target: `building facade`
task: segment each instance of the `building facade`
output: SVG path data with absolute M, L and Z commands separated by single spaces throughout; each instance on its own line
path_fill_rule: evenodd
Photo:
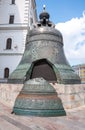
M 79 64 L 81 65 L 77 65 L 73 66 L 73 68 L 75 71 L 79 76 L 81 80 L 82 81 L 80 82 L 85 84 L 85 64 Z
M 36 22 L 37 21 L 36 12 L 36 5 L 35 0 L 4 0 L 0 0 L 0 82 L 6 82 L 9 76 L 15 69 L 19 63 L 22 57 L 24 50 L 25 46 L 25 42 L 26 38 L 27 30 L 33 26 Z

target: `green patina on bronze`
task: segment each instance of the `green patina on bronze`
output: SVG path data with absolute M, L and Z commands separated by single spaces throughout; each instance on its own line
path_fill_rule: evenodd
M 39 68 L 43 69 L 43 71 L 49 70 L 48 69 L 48 68 L 50 69 L 49 65 L 52 68 L 56 76 L 56 81 L 54 78 L 54 80 L 52 79 L 52 82 L 56 82 L 60 84 L 76 84 L 80 83 L 80 78 L 75 73 L 71 66 L 69 64 L 64 54 L 63 45 L 63 39 L 62 35 L 58 30 L 54 28 L 54 24 L 49 21 L 49 15 L 45 10 L 44 12 L 40 14 L 40 21 L 36 24 L 35 28 L 34 28 L 29 31 L 28 32 L 26 40 L 26 47 L 22 58 L 20 63 L 16 69 L 10 76 L 8 82 L 13 83 L 23 83 L 27 80 L 31 78 L 30 76 L 32 75 L 33 69 L 35 65 L 35 62 L 39 62 L 40 64 Z M 43 75 L 42 77 L 42 72 L 41 71 L 40 77 L 46 78 Z M 45 67 L 44 69 L 44 65 L 46 66 L 46 64 L 48 65 L 47 69 Z M 41 64 L 44 59 L 44 64 L 43 66 L 42 64 Z M 39 73 L 37 70 L 36 73 Z M 52 78 L 49 78 L 50 81 L 51 79 Z M 49 74 L 47 75 L 48 77 L 49 75 Z M 36 77 L 37 79 L 37 76 Z
M 24 115 L 46 116 L 57 116 L 66 115 L 65 111 L 62 104 L 61 100 L 58 96 L 54 88 L 48 83 L 68 84 L 79 84 L 80 82 L 80 78 L 75 73 L 71 66 L 69 64 L 64 54 L 63 45 L 63 40 L 62 35 L 58 30 L 54 28 L 54 24 L 49 21 L 49 15 L 46 11 L 42 11 L 44 12 L 40 14 L 40 20 L 33 29 L 30 30 L 27 35 L 26 41 L 26 45 L 24 53 L 22 58 L 21 61 L 16 69 L 10 76 L 8 80 L 9 83 L 24 83 L 23 88 L 17 98 L 15 102 L 14 108 L 13 110 L 15 114 Z
M 37 78 L 35 79 L 34 79 L 26 81 L 22 89 L 15 102 L 14 108 L 13 110 L 15 114 L 22 115 L 44 116 L 65 116 L 66 114 L 64 109 L 62 103 L 61 99 L 59 98 L 54 88 L 46 81 L 42 78 Z

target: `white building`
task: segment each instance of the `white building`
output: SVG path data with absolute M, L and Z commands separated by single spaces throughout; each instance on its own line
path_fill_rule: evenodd
M 20 61 L 24 51 L 25 46 L 25 42 L 26 38 L 27 30 L 29 27 L 32 27 L 33 23 L 34 25 L 37 19 L 36 14 L 36 5 L 35 0 L 0 0 L 0 82 L 6 82 L 6 81 L 10 74 L 11 73 L 15 70 Z

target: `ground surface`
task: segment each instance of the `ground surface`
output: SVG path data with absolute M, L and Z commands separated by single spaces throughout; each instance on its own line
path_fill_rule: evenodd
M 11 113 L 11 110 L 3 104 L 1 102 L 0 105 L 0 130 L 85 130 L 85 106 L 81 107 L 77 109 L 75 109 L 69 112 L 67 116 L 61 117 L 34 117 L 28 116 L 30 117 L 21 116 L 17 116 L 13 114 L 9 114 Z

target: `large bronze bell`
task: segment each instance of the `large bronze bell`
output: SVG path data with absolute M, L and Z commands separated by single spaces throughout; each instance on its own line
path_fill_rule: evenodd
M 15 114 L 33 115 L 42 116 L 49 116 L 66 115 L 66 114 L 61 101 L 58 96 L 55 90 L 49 83 L 55 83 L 55 82 L 59 84 L 76 84 L 80 83 L 80 78 L 76 75 L 74 71 L 69 64 L 64 54 L 63 45 L 63 39 L 62 35 L 55 27 L 53 23 L 49 21 L 49 14 L 44 10 L 40 15 L 40 21 L 38 22 L 34 28 L 29 31 L 28 32 L 26 40 L 26 45 L 24 53 L 20 63 L 16 69 L 10 76 L 8 82 L 11 83 L 24 83 L 23 89 L 22 89 L 15 102 L 14 108 L 13 110 Z
M 75 73 L 71 66 L 69 64 L 64 54 L 63 45 L 63 39 L 62 35 L 58 30 L 54 28 L 54 24 L 49 21 L 49 14 L 44 10 L 40 15 L 40 20 L 32 30 L 28 31 L 28 32 L 26 40 L 26 45 L 24 53 L 22 58 L 21 61 L 16 69 L 10 76 L 8 82 L 13 83 L 23 83 L 27 80 L 34 78 L 42 77 L 46 79 L 47 81 L 52 82 L 56 82 L 60 84 L 76 84 L 80 83 L 80 78 Z
M 34 78 L 34 79 L 26 81 L 19 95 L 18 95 L 16 100 L 15 103 L 13 110 L 14 113 L 20 115 L 24 115 L 41 116 L 65 116 L 66 114 L 65 109 L 64 111 L 63 105 L 61 100 L 58 96 L 55 89 L 45 80 L 42 78 Z

